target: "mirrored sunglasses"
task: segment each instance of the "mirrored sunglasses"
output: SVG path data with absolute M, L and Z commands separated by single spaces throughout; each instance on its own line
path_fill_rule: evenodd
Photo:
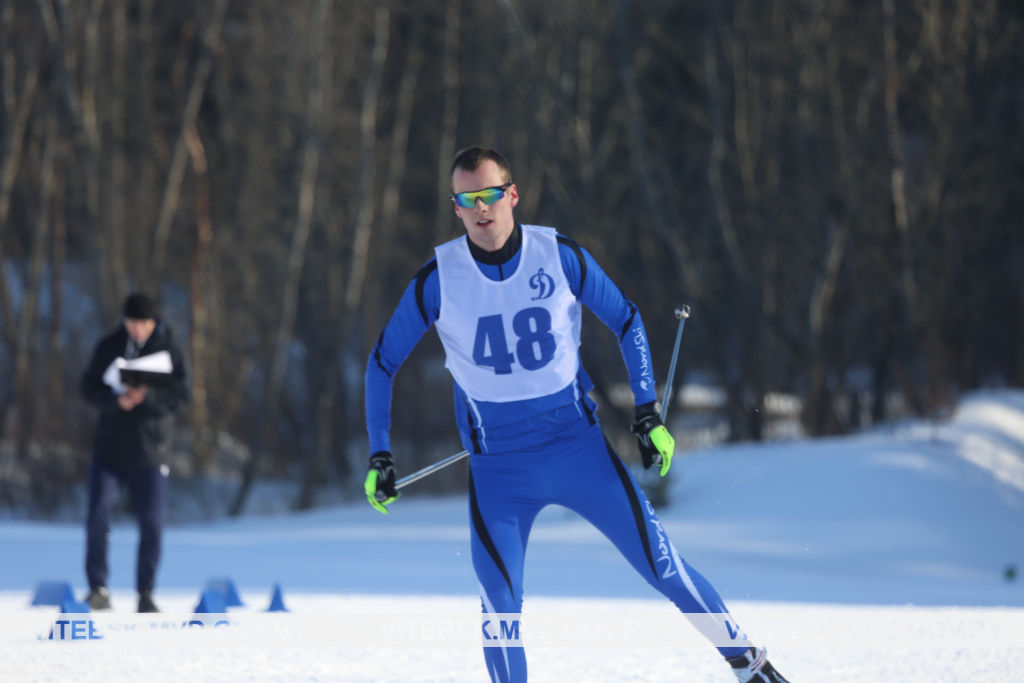
M 491 205 L 503 197 L 507 189 L 512 183 L 511 181 L 503 185 L 482 189 L 482 190 L 471 192 L 465 192 L 449 195 L 457 206 L 464 208 L 473 208 L 478 199 L 482 200 L 486 205 Z

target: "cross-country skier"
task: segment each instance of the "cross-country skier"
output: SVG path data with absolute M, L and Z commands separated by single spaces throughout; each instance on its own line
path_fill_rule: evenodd
M 507 161 L 493 149 L 475 147 L 459 151 L 452 164 L 451 180 L 455 210 L 468 234 L 442 245 L 411 282 L 369 357 L 365 380 L 367 422 L 371 456 L 364 488 L 370 504 L 383 513 L 398 496 L 389 436 L 393 376 L 426 331 L 434 324 L 446 350 L 446 366 L 454 377 L 455 412 L 463 444 L 470 453 L 469 501 L 472 559 L 480 585 L 483 612 L 521 614 L 524 557 L 531 524 L 547 504 L 559 504 L 580 514 L 612 541 L 634 568 L 686 614 L 712 614 L 722 642 L 735 642 L 736 646 L 718 648 L 741 682 L 786 683 L 767 660 L 764 648 L 752 647 L 709 582 L 682 559 L 665 536 L 653 507 L 604 437 L 588 392 L 593 386 L 581 364 L 578 349 L 583 303 L 617 335 L 635 399 L 636 432 L 645 468 L 658 467 L 663 477 L 671 465 L 674 441 L 660 421 L 648 344 L 639 312 L 582 247 L 550 228 L 517 224 L 512 215 L 519 198 Z M 483 648 L 492 682 L 526 682 L 527 666 L 523 648 Z

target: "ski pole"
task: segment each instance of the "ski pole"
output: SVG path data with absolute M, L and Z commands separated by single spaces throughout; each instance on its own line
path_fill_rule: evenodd
M 398 480 L 395 484 L 395 489 L 400 489 L 432 473 L 458 461 L 470 454 L 466 450 L 446 458 Z
M 669 404 L 671 396 L 671 390 L 674 378 L 681 339 L 685 323 L 690 314 L 690 307 L 685 304 L 675 310 L 675 314 L 680 323 L 677 332 L 667 380 L 663 396 L 661 418 L 662 424 L 666 423 Z

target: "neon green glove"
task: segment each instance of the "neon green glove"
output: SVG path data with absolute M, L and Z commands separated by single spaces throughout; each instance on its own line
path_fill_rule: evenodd
M 644 468 L 648 469 L 654 465 L 660 465 L 660 476 L 665 476 L 669 470 L 674 452 L 674 440 L 663 424 L 658 414 L 656 401 L 636 407 L 636 422 L 631 428 L 631 432 L 637 435 L 639 448 Z
M 389 513 L 386 506 L 398 499 L 401 495 L 395 487 L 395 473 L 391 453 L 386 451 L 381 451 L 374 454 L 370 460 L 370 466 L 364 484 L 364 489 L 369 503 L 376 509 L 385 515 Z

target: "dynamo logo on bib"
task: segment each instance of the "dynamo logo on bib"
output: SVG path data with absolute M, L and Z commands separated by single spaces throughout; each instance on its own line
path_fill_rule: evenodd
M 544 272 L 543 268 L 539 268 L 537 273 L 530 278 L 529 283 L 530 288 L 534 290 L 539 289 L 538 295 L 531 298 L 531 300 L 535 301 L 548 298 L 552 295 L 555 287 L 554 281 L 552 277 Z

